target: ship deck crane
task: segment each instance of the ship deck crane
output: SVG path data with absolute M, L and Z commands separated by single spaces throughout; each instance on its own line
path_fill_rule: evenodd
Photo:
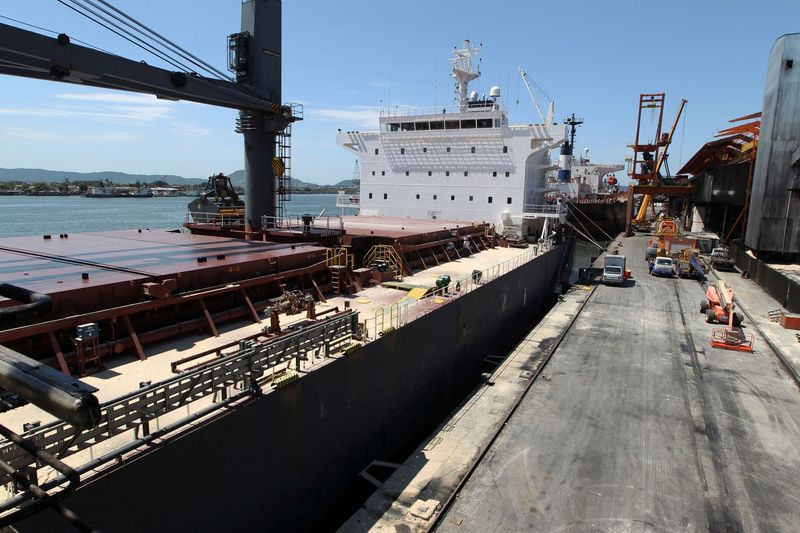
M 534 81 L 530 79 L 526 72 L 520 67 L 518 67 L 518 71 L 534 105 L 540 117 L 544 124 L 549 124 L 553 123 L 554 113 L 554 102 Z M 547 115 L 544 114 L 542 110 L 531 86 L 532 83 L 537 86 L 542 94 L 549 100 L 547 111 Z
M 54 38 L 0 23 L 0 74 L 150 94 L 165 100 L 184 100 L 240 110 L 236 130 L 244 135 L 246 232 L 260 231 L 262 216 L 275 216 L 276 178 L 282 179 L 282 164 L 274 164 L 283 147 L 275 141 L 293 121 L 301 119 L 292 106 L 281 105 L 281 1 L 247 0 L 242 3 L 241 32 L 228 37 L 229 69 L 236 74 L 236 81 L 204 77 L 190 71 L 172 71 L 75 44 L 66 33 Z M 126 23 L 155 32 L 106 3 L 102 3 L 128 19 Z

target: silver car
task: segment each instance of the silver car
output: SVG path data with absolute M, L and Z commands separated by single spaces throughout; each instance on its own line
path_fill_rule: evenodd
M 674 263 L 672 259 L 668 257 L 657 257 L 651 271 L 652 275 L 672 277 L 674 273 Z

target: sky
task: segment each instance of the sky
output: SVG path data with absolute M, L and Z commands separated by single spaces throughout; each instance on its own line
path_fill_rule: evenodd
M 455 93 L 450 75 L 449 53 L 466 39 L 482 44 L 481 77 L 470 87 L 482 94 L 498 84 L 512 123 L 540 122 L 517 71 L 520 66 L 554 101 L 558 120 L 574 113 L 585 121 L 578 131 L 575 148 L 589 147 L 594 162 L 621 163 L 629 155 L 635 132 L 639 93 L 666 92 L 665 123 L 671 124 L 681 97 L 689 101 L 670 150 L 670 167 L 673 172 L 730 120 L 761 110 L 768 55 L 777 36 L 800 31 L 796 0 L 738 1 L 674 1 L 648 4 L 640 1 L 593 1 L 555 2 L 506 0 L 491 2 L 421 0 L 283 0 L 283 101 L 304 104 L 304 120 L 292 128 L 292 177 L 322 184 L 353 178 L 355 157 L 335 145 L 336 130 L 377 130 L 380 106 L 452 106 Z M 195 179 L 243 168 L 243 138 L 233 131 L 236 111 L 191 103 L 162 101 L 146 95 L 88 88 L 78 85 L 0 76 L 0 168 L 40 168 L 81 172 L 118 171 L 139 174 L 173 174 Z M 226 37 L 240 30 L 240 0 L 112 0 L 112 4 L 221 70 L 226 70 Z M 7 1 L 0 3 L 0 15 L 68 35 L 114 54 L 164 67 L 164 63 L 54 0 Z M 2 17 L 0 23 L 32 29 Z M 653 117 L 645 116 L 645 125 L 650 129 Z

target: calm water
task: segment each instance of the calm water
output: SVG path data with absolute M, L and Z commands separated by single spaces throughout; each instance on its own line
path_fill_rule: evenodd
M 11 196 L 0 196 L 0 237 L 103 231 L 140 228 L 163 229 L 178 229 L 183 224 L 187 205 L 193 198 L 188 197 L 138 198 L 86 198 L 74 196 L 61 197 Z M 287 214 L 297 214 L 310 213 L 318 216 L 324 208 L 326 215 L 334 216 L 342 212 L 335 207 L 336 194 L 318 194 L 296 195 L 286 205 Z

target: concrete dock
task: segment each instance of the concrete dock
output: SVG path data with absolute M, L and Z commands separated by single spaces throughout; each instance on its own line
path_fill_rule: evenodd
M 634 278 L 623 287 L 575 288 L 515 350 L 484 386 L 415 451 L 342 528 L 346 531 L 382 530 L 402 531 L 656 531 L 797 531 L 800 502 L 800 391 L 790 372 L 800 369 L 800 347 L 793 333 L 770 322 L 767 312 L 780 306 L 750 282 L 733 273 L 720 275 L 735 289 L 740 310 L 745 312 L 745 331 L 755 335 L 755 352 L 751 354 L 711 348 L 711 330 L 720 325 L 707 324 L 699 311 L 705 291 L 698 281 L 650 277 L 644 259 L 647 237 L 637 236 L 612 243 L 626 257 Z

